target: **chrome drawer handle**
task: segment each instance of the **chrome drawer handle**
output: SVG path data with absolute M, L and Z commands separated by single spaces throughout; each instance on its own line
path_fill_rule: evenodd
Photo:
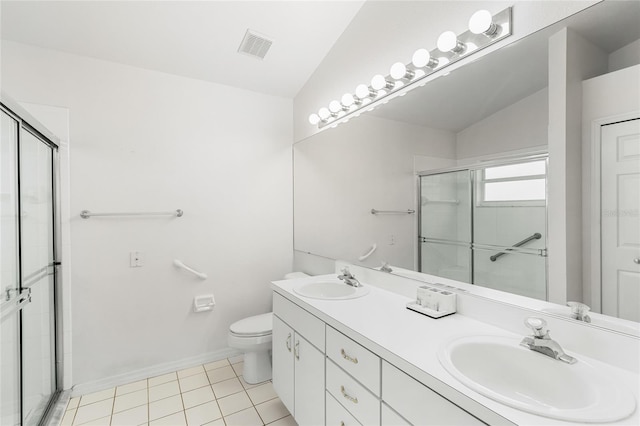
M 357 397 L 353 397 L 348 394 L 345 389 L 344 386 L 341 385 L 341 392 L 343 396 L 343 397 L 356 404 L 358 403 L 358 401 Z
M 296 341 L 294 351 L 295 358 L 298 360 L 300 359 L 299 354 L 299 341 Z
M 291 338 L 292 336 L 290 332 L 286 340 L 286 346 L 289 352 L 291 352 Z
M 348 355 L 346 353 L 344 349 L 341 349 L 341 354 L 344 359 L 356 364 L 358 363 L 358 361 L 357 357 L 351 357 Z

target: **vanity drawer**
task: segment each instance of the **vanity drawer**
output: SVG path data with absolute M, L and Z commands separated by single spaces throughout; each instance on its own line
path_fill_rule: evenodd
M 382 397 L 385 403 L 414 425 L 463 425 L 468 426 L 485 424 L 479 420 L 419 382 L 387 362 L 382 362 Z
M 326 390 L 326 426 L 360 426 L 361 424 Z
M 326 367 L 326 385 L 327 391 L 363 425 L 380 425 L 380 400 L 363 386 L 338 367 L 333 361 L 327 358 Z
M 354 377 L 364 385 L 376 395 L 380 397 L 380 358 L 376 355 L 341 333 L 332 328 L 327 325 L 326 332 L 326 355 L 345 371 Z
M 324 353 L 325 347 L 325 323 L 299 306 L 288 300 L 274 291 L 273 296 L 273 313 L 294 329 L 308 341 Z

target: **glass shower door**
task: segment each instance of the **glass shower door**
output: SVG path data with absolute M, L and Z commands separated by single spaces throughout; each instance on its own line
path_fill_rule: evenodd
M 17 153 L 18 122 L 1 110 L 0 133 L 1 133 L 0 146 L 0 291 L 0 425 L 20 425 L 20 369 L 19 308 L 20 298 L 19 289 L 18 246 Z
M 471 221 L 470 196 L 471 192 L 470 175 L 469 170 L 464 170 L 424 176 L 420 177 L 421 208 L 420 213 L 420 272 L 465 282 L 471 282 Z
M 20 139 L 20 163 L 21 261 L 22 273 L 21 288 L 30 292 L 32 302 L 25 306 L 22 312 L 22 419 L 24 425 L 37 424 L 43 416 L 56 389 L 55 358 L 55 274 L 53 190 L 53 148 L 27 130 L 23 130 Z

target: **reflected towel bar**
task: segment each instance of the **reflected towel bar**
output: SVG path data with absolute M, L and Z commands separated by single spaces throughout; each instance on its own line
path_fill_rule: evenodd
M 512 247 L 519 247 L 535 239 L 539 239 L 542 237 L 540 233 L 534 233 L 533 235 L 513 245 Z M 507 252 L 500 252 L 490 256 L 490 261 L 494 262 L 500 257 L 506 254 L 510 254 Z
M 126 216 L 164 216 L 169 215 L 179 217 L 183 216 L 183 210 L 179 209 L 171 212 L 129 212 L 99 213 L 93 213 L 87 210 L 80 211 L 80 218 L 87 219 L 93 216 L 100 217 Z
M 208 277 L 206 273 L 199 272 L 190 267 L 186 265 L 181 261 L 177 259 L 174 259 L 173 264 L 178 268 L 182 269 L 191 273 L 201 279 L 207 279 L 207 276 Z
M 381 210 L 371 209 L 371 214 L 375 215 L 378 214 L 414 214 L 415 210 L 410 209 L 406 210 L 398 211 L 385 210 Z

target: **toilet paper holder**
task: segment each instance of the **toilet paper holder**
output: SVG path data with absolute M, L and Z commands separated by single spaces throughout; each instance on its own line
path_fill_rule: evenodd
M 202 312 L 211 311 L 215 305 L 215 299 L 213 294 L 207 294 L 194 297 L 193 306 L 193 311 L 197 313 Z

